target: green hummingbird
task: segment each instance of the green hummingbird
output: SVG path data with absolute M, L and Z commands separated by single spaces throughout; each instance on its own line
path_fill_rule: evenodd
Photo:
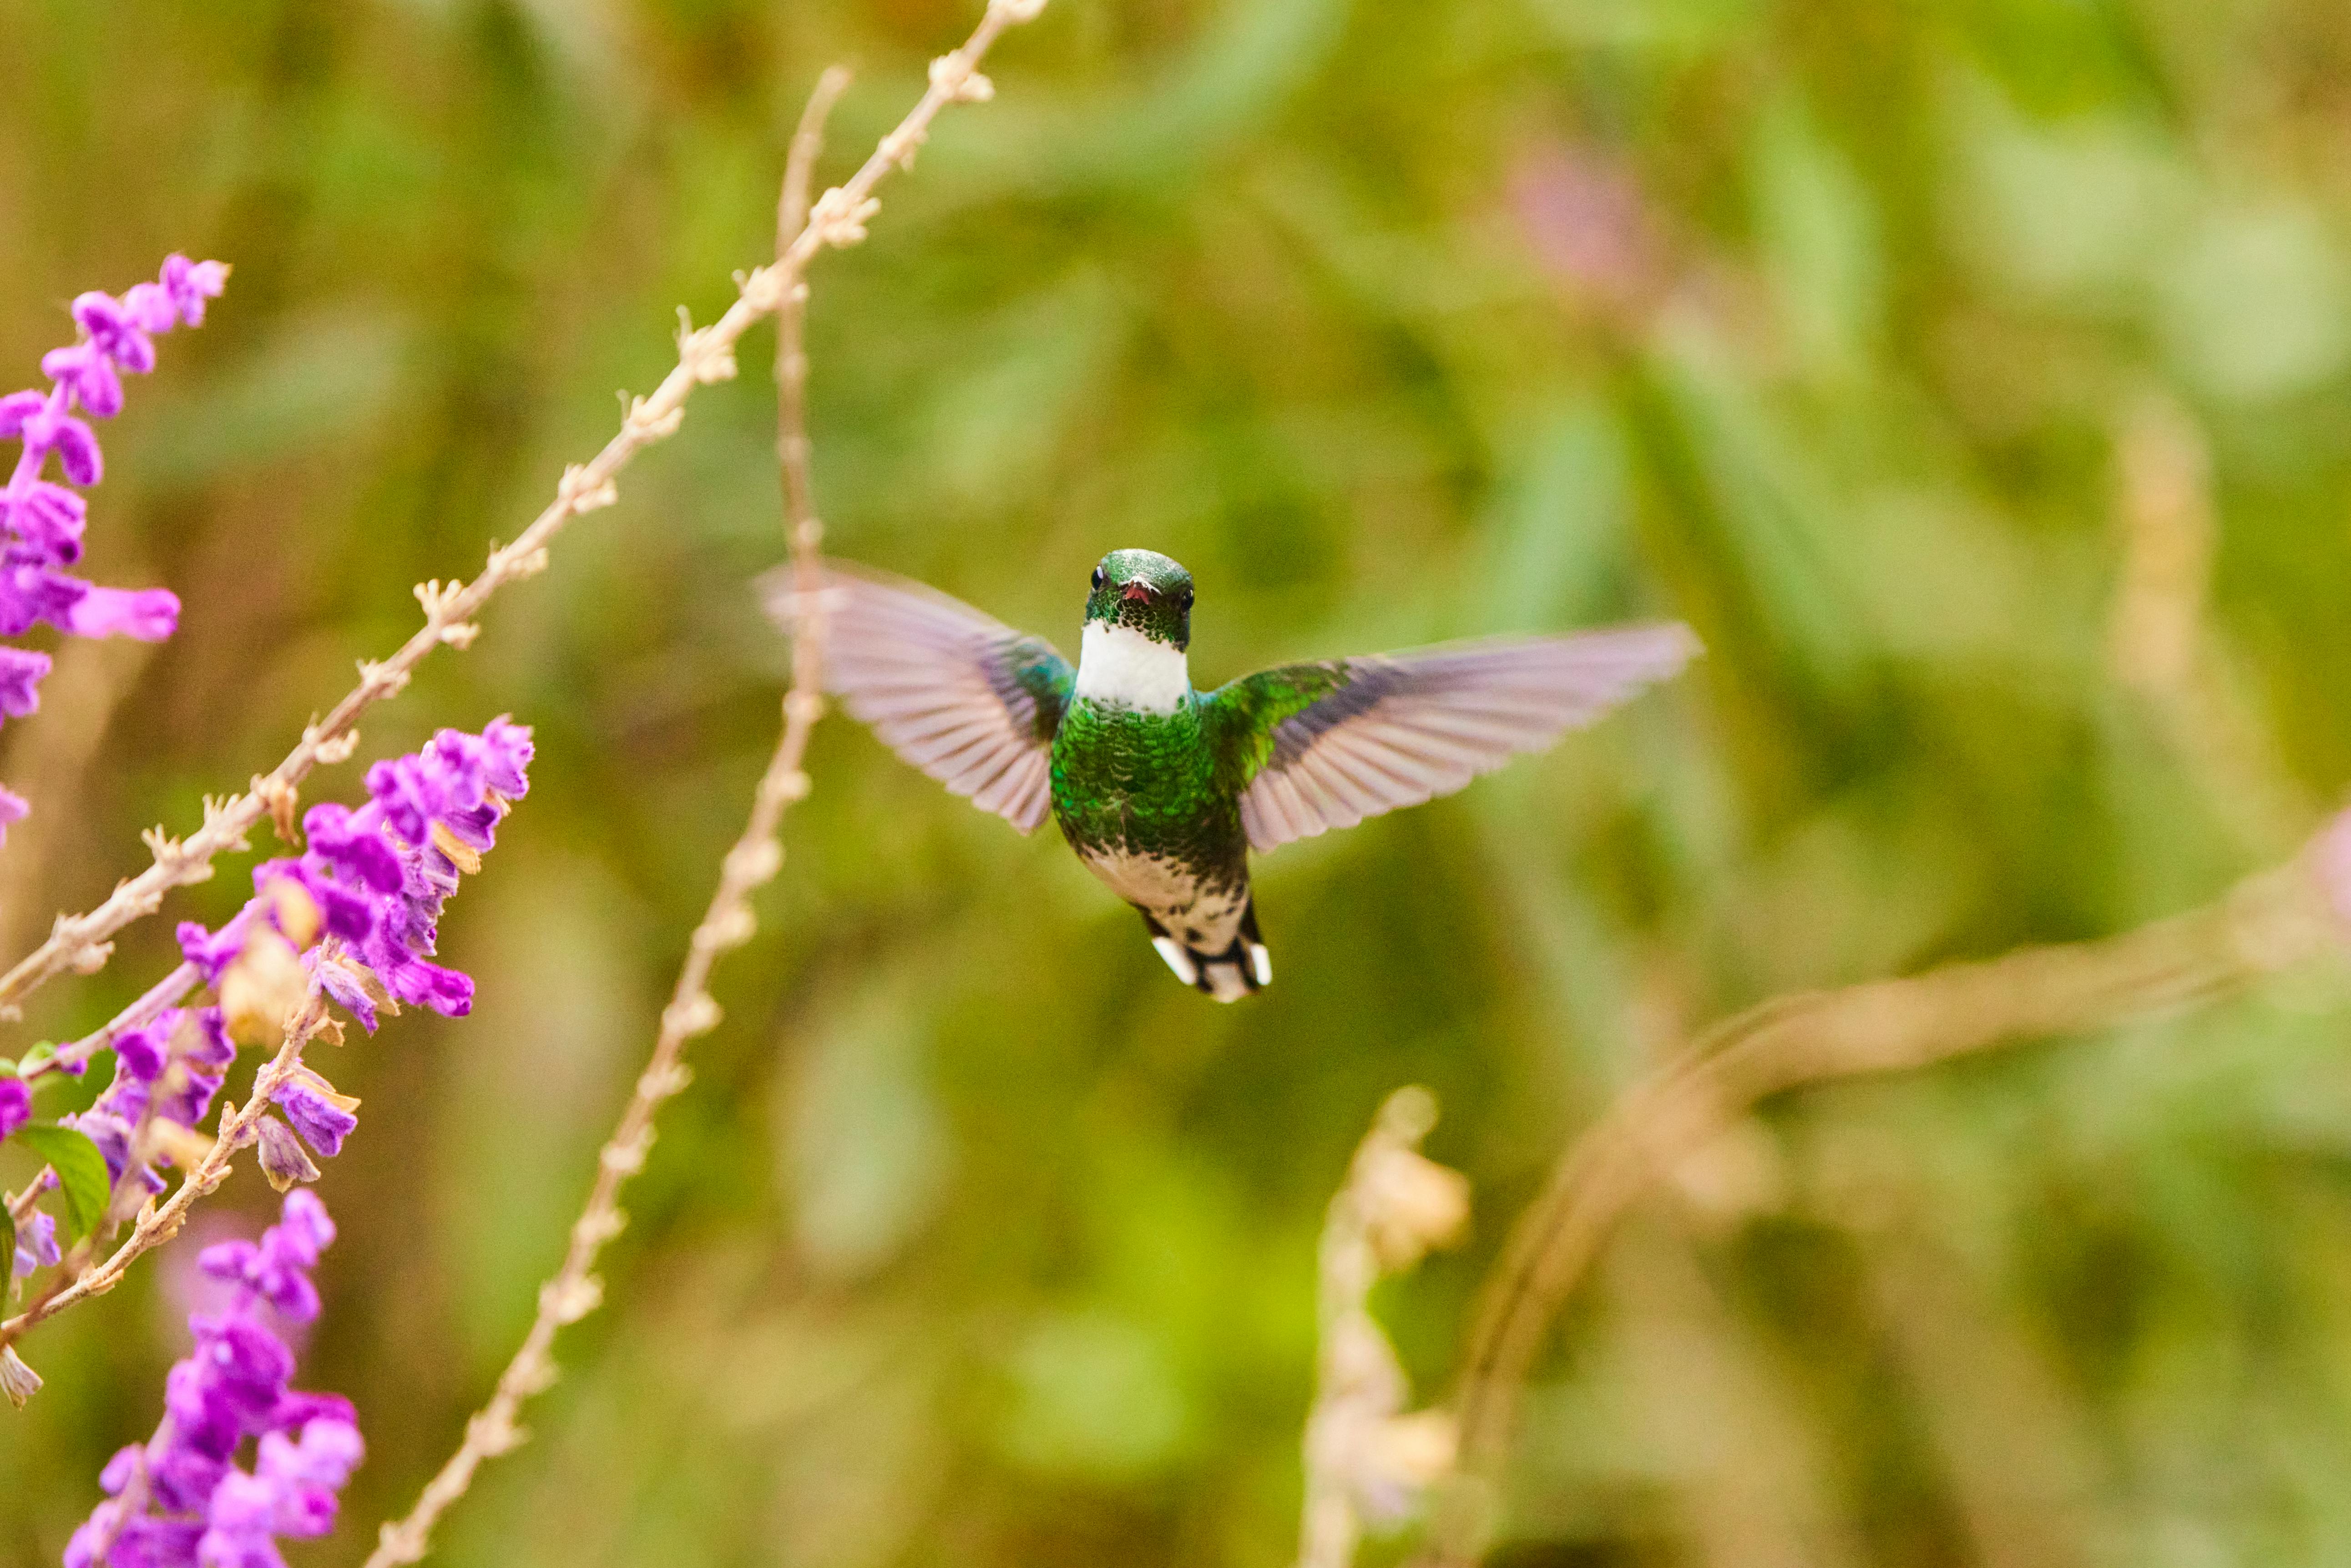
M 1557 636 L 1489 639 L 1379 655 L 1279 665 L 1202 694 L 1187 668 L 1194 580 L 1176 560 L 1146 549 L 1117 549 L 1093 570 L 1075 668 L 1049 643 L 921 584 L 833 561 L 825 570 L 823 674 L 827 689 L 903 758 L 1028 833 L 1050 812 L 1085 866 L 1143 915 L 1154 946 L 1180 981 L 1226 1003 L 1269 985 L 1272 963 L 1254 915 L 1248 855 L 1457 790 L 1517 753 L 1539 749 L 1683 667 L 1699 643 L 1681 623 L 1638 624 Z M 768 586 L 769 611 L 789 629 L 797 618 L 786 573 Z

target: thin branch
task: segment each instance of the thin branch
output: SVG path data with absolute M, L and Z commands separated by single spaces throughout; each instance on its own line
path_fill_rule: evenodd
M 805 283 L 788 292 L 779 308 L 775 375 L 778 390 L 777 446 L 796 591 L 802 604 L 816 608 L 822 579 L 819 561 L 822 530 L 814 507 L 806 411 L 807 359 L 804 347 Z M 806 227 L 815 163 L 822 152 L 824 122 L 852 78 L 849 68 L 835 65 L 821 74 L 792 136 L 778 209 L 778 252 L 786 254 Z M 819 635 L 794 638 L 794 684 L 812 692 L 821 688 L 814 670 L 802 674 L 801 660 L 817 657 L 822 643 Z
M 143 1027 L 200 987 L 201 973 L 193 963 L 183 962 L 106 1023 L 90 1033 L 57 1048 L 53 1055 L 21 1065 L 22 1075 L 29 1081 L 59 1071 L 79 1071 L 100 1051 L 109 1050 L 121 1034 Z
M 691 1079 L 682 1059 L 689 1040 L 716 1027 L 721 1012 L 706 986 L 718 954 L 748 941 L 757 925 L 749 895 L 778 872 L 785 853 L 778 834 L 786 810 L 810 789 L 802 766 L 810 730 L 825 709 L 820 689 L 822 622 L 820 609 L 798 623 L 781 738 L 756 790 L 748 823 L 724 860 L 718 883 L 665 1007 L 651 1058 L 598 1161 L 597 1176 L 558 1272 L 542 1286 L 533 1322 L 484 1406 L 467 1421 L 463 1439 L 402 1519 L 385 1523 L 364 1568 L 389 1568 L 423 1560 L 440 1516 L 466 1492 L 481 1462 L 513 1450 L 526 1436 L 516 1421 L 523 1405 L 558 1376 L 551 1351 L 558 1331 L 596 1309 L 603 1294 L 593 1267 L 602 1249 L 626 1224 L 618 1200 L 624 1183 L 643 1167 L 654 1138 L 657 1113 Z M 799 333 L 806 287 L 783 262 L 812 252 L 829 225 L 861 226 L 873 208 L 867 193 L 892 164 L 907 162 L 946 102 L 988 96 L 975 68 L 1003 28 L 1035 17 L 1043 0 L 994 0 L 965 47 L 932 64 L 929 91 L 848 183 L 810 205 L 806 196 L 826 116 L 847 84 L 846 72 L 828 71 L 820 81 L 792 141 L 779 214 L 778 309 L 778 444 L 795 581 L 812 588 L 820 580 L 820 534 L 810 489 L 805 415 L 806 365 Z
M 256 1136 L 255 1125 L 270 1107 L 272 1092 L 298 1066 L 303 1048 L 326 1027 L 329 1018 L 325 1001 L 314 993 L 275 1055 L 257 1071 L 244 1107 L 225 1107 L 212 1147 L 162 1204 L 142 1208 L 130 1236 L 105 1260 L 91 1268 L 59 1270 L 57 1279 L 67 1282 L 31 1302 L 21 1313 L 0 1323 L 0 1348 L 11 1346 L 35 1326 L 81 1301 L 107 1292 L 120 1283 L 135 1260 L 176 1236 L 194 1202 L 214 1191 L 228 1176 L 233 1155 Z
M 755 321 L 779 309 L 819 250 L 859 243 L 878 205 L 870 193 L 892 168 L 910 162 L 938 112 L 952 101 L 985 101 L 993 89 L 976 66 L 1002 30 L 1039 15 L 1044 0 L 991 0 L 985 16 L 963 47 L 932 61 L 927 92 L 843 186 L 828 191 L 810 207 L 809 220 L 778 260 L 742 277 L 737 300 L 710 327 L 680 330 L 678 361 L 651 395 L 633 399 L 619 431 L 590 462 L 566 469 L 555 497 L 513 544 L 493 549 L 474 582 L 419 585 L 426 622 L 389 660 L 360 664 L 360 682 L 305 734 L 281 764 L 243 793 L 206 804 L 204 825 L 183 841 L 153 830 L 147 835 L 154 862 L 88 914 L 58 916 L 49 937 L 0 977 L 0 1009 L 13 1009 L 47 979 L 68 969 L 93 973 L 107 961 L 115 932 L 158 911 L 168 890 L 207 879 L 215 855 L 247 848 L 246 833 L 278 802 L 289 801 L 315 766 L 345 760 L 357 742 L 353 726 L 366 709 L 402 689 L 422 660 L 439 645 L 467 645 L 478 631 L 473 620 L 500 587 L 544 569 L 550 541 L 573 517 L 610 505 L 617 498 L 616 477 L 641 449 L 675 433 L 693 389 L 736 374 L 735 344 Z
M 1518 1221 L 1483 1289 L 1458 1386 L 1465 1472 L 1476 1479 L 1447 1511 L 1441 1563 L 1473 1563 L 1482 1551 L 1490 1487 L 1512 1436 L 1518 1394 L 1560 1308 L 1590 1267 L 1613 1227 L 1652 1185 L 1767 1097 L 1811 1083 L 1916 1068 L 2013 1041 L 2102 1029 L 2220 998 L 2341 945 L 2344 931 L 2317 874 L 2323 849 L 2315 845 L 2291 862 L 2247 880 L 2214 904 L 2102 941 L 2021 950 L 1990 960 L 1948 966 L 1917 976 L 1777 999 L 1722 1021 L 1625 1094 L 1561 1156 L 1547 1189 Z

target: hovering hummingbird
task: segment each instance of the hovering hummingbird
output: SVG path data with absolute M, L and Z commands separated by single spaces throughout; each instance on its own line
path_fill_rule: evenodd
M 921 584 L 836 562 L 826 568 L 823 672 L 827 688 L 903 758 L 1028 833 L 1050 813 L 1091 872 L 1142 914 L 1154 946 L 1178 979 L 1225 1003 L 1270 984 L 1272 964 L 1255 917 L 1247 856 L 1457 790 L 1519 752 L 1537 750 L 1682 667 L 1699 645 L 1681 623 L 1641 624 L 1560 636 L 1490 639 L 1386 654 L 1275 666 L 1204 694 L 1193 688 L 1186 656 L 1196 588 L 1183 566 L 1149 549 L 1118 549 L 1093 570 L 1075 669 L 1051 645 Z M 789 629 L 796 618 L 787 573 L 769 579 L 768 609 Z

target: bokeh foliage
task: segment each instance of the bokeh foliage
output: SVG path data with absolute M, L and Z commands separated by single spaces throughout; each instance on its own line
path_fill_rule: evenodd
M 951 117 L 857 251 L 820 264 L 810 325 L 819 494 L 838 551 L 923 578 L 1071 646 L 1086 570 L 1106 548 L 1149 544 L 1193 569 L 1203 681 L 1282 659 L 1666 612 L 1693 622 L 1711 653 L 1680 687 L 1463 796 L 1276 854 L 1259 882 L 1280 983 L 1229 1010 L 1185 993 L 1049 831 L 1026 842 L 830 723 L 760 939 L 721 973 L 728 1024 L 699 1046 L 609 1270 L 612 1306 L 564 1341 L 569 1375 L 445 1533 L 448 1563 L 1280 1564 L 1291 1548 L 1320 1209 L 1382 1095 L 1425 1081 L 1447 1107 L 1431 1150 L 1477 1179 L 1480 1235 L 1384 1300 L 1423 1386 L 1441 1387 L 1476 1274 L 1562 1140 L 1696 1022 L 1770 994 L 2124 927 L 2197 902 L 2291 848 L 2350 773 L 2351 12 L 2327 0 L 1060 0 L 992 62 L 999 101 Z M 871 145 L 973 17 L 949 0 L 368 0 L 360 5 L 0 2 L 0 382 L 28 379 L 78 288 L 124 285 L 173 247 L 235 262 L 230 296 L 133 391 L 91 527 L 93 575 L 182 592 L 183 633 L 155 654 L 78 646 L 0 760 L 37 810 L 0 858 L 0 925 L 12 953 L 133 867 L 137 831 L 258 770 L 415 619 L 411 582 L 469 574 L 667 365 L 673 307 L 710 319 L 769 246 L 783 136 L 823 64 L 858 64 L 831 168 Z M 2321 1563 L 2351 1558 L 2351 992 L 2326 973 L 2187 1019 L 1785 1101 L 1667 1188 L 1579 1298 L 1533 1399 L 1504 1555 L 1512 1564 Z M 327 1562 L 414 1492 L 524 1324 L 772 736 L 785 654 L 745 584 L 781 555 L 769 388 L 751 374 L 697 397 L 684 431 L 364 733 L 363 758 L 507 711 L 538 730 L 535 789 L 444 927 L 444 952 L 482 982 L 474 1019 L 405 1018 L 319 1064 L 368 1107 L 321 1189 L 344 1226 L 305 1381 L 354 1396 L 372 1448 Z M 188 1245 L 27 1344 L 50 1387 L 0 1433 L 0 1560 L 53 1563 L 109 1450 L 149 1428 L 178 1335 Z M 2118 472 L 2135 437 L 2208 456 L 2214 534 L 2199 706 L 2119 674 L 2109 624 L 2134 531 Z M 88 1028 L 170 959 L 156 921 L 98 979 L 50 987 L 22 1037 Z M 269 1196 L 248 1176 L 216 1207 L 253 1228 Z M 183 901 L 206 918 L 234 906 L 241 865 Z

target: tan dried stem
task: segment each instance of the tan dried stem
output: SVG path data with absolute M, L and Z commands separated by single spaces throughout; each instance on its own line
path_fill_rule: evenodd
M 360 682 L 306 733 L 282 763 L 245 792 L 207 803 L 203 827 L 182 841 L 153 829 L 147 836 L 153 862 L 85 915 L 58 916 L 48 938 L 0 977 L 0 1009 L 13 1009 L 46 980 L 63 971 L 96 972 L 111 954 L 108 938 L 132 922 L 158 912 L 167 891 L 209 878 L 215 855 L 246 848 L 246 833 L 298 789 L 315 766 L 346 759 L 357 740 L 352 726 L 368 708 L 400 691 L 424 656 L 442 644 L 463 646 L 475 635 L 474 618 L 502 586 L 544 569 L 549 544 L 570 518 L 617 500 L 616 477 L 640 450 L 675 433 L 693 389 L 736 374 L 735 345 L 752 324 L 783 306 L 818 251 L 856 244 L 878 207 L 871 193 L 891 169 L 909 162 L 941 110 L 955 101 L 983 101 L 989 92 L 977 66 L 1004 28 L 1034 18 L 1044 0 L 994 0 L 964 46 L 932 62 L 928 89 L 844 185 L 828 190 L 810 206 L 808 222 L 777 260 L 741 277 L 737 300 L 710 327 L 680 329 L 677 362 L 652 394 L 633 399 L 619 430 L 587 464 L 567 467 L 553 499 L 514 543 L 493 549 L 473 582 L 419 585 L 426 622 L 390 659 L 360 664 Z
M 216 1189 L 229 1174 L 233 1155 L 256 1136 L 256 1124 L 270 1107 L 272 1092 L 299 1064 L 302 1051 L 329 1023 L 326 1003 L 315 994 L 289 1028 L 278 1051 L 257 1071 L 244 1107 L 224 1106 L 212 1148 L 188 1170 L 182 1183 L 161 1203 L 141 1208 L 128 1238 L 102 1261 L 91 1267 L 58 1270 L 59 1286 L 27 1305 L 22 1312 L 0 1324 L 0 1349 L 13 1344 L 32 1328 L 72 1306 L 114 1289 L 139 1257 L 175 1237 L 193 1205 Z
M 2116 432 L 2116 512 L 2122 545 L 2122 570 L 2109 630 L 2112 664 L 2117 677 L 2145 701 L 2166 740 L 2248 852 L 2266 858 L 2294 841 L 2320 815 L 2321 806 L 2294 778 L 2258 716 L 2226 642 L 2209 626 L 2206 612 L 2219 528 L 2208 439 L 2189 411 L 2169 397 L 2149 393 L 2128 407 Z
M 1302 1445 L 1305 1479 L 1298 1568 L 1349 1568 L 1368 1522 L 1406 1505 L 1451 1469 L 1457 1450 L 1453 1416 L 1443 1411 L 1405 1412 L 1410 1391 L 1395 1351 L 1367 1309 L 1370 1291 L 1382 1277 L 1409 1270 L 1429 1248 L 1457 1240 L 1468 1216 L 1467 1180 L 1419 1154 L 1418 1145 L 1437 1121 L 1437 1103 L 1426 1089 L 1410 1085 L 1388 1096 L 1351 1162 L 1348 1179 L 1330 1205 L 1319 1250 L 1317 1387 Z
M 2104 1029 L 2216 998 L 2339 946 L 2343 933 L 2316 876 L 2314 847 L 2284 865 L 2248 879 L 2214 904 L 2101 941 L 2020 950 L 1991 960 L 1955 964 L 1912 977 L 1775 999 L 1724 1020 L 1625 1094 L 1560 1157 L 1545 1193 L 1520 1218 L 1483 1289 L 1458 1386 L 1466 1481 L 1447 1511 L 1439 1563 L 1464 1565 L 1481 1555 L 1496 1473 L 1511 1440 L 1518 1394 L 1560 1308 L 1591 1266 L 1613 1227 L 1650 1187 L 1772 1094 L 1837 1079 L 1913 1069 L 2011 1042 Z
M 557 1332 L 601 1305 L 603 1287 L 592 1270 L 602 1249 L 626 1224 L 618 1198 L 626 1181 L 643 1167 L 655 1136 L 657 1112 L 690 1081 L 682 1059 L 689 1040 L 716 1028 L 721 1013 L 706 985 L 719 953 L 748 942 L 757 926 L 750 894 L 778 874 L 785 854 L 778 834 L 785 811 L 810 789 L 802 765 L 810 731 L 825 709 L 820 689 L 821 613 L 809 615 L 796 628 L 792 680 L 783 704 L 782 737 L 758 786 L 747 827 L 722 862 L 720 877 L 664 1009 L 652 1056 L 599 1159 L 597 1176 L 558 1271 L 542 1286 L 533 1322 L 484 1406 L 469 1418 L 460 1445 L 428 1482 L 405 1517 L 384 1524 L 365 1568 L 389 1568 L 423 1560 L 440 1516 L 466 1492 L 481 1463 L 515 1448 L 527 1436 L 516 1422 L 522 1406 L 558 1376 L 552 1349 Z M 1034 18 L 1042 0 L 995 0 L 963 47 L 932 64 L 929 90 L 848 183 L 811 204 L 807 195 L 827 116 L 848 82 L 838 67 L 821 77 L 792 140 L 779 210 L 778 292 L 778 449 L 795 582 L 809 586 L 820 581 L 820 526 L 814 516 L 805 422 L 806 363 L 799 329 L 807 292 L 789 259 L 807 256 L 820 245 L 854 243 L 873 206 L 868 193 L 893 164 L 904 165 L 946 103 L 969 98 L 977 62 L 1006 26 Z

